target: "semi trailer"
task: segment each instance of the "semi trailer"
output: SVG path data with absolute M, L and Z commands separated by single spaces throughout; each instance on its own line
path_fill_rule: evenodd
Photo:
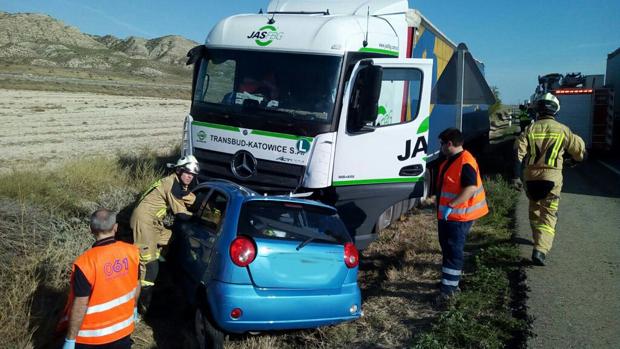
M 483 76 L 483 65 L 472 57 L 464 44 L 457 45 L 452 42 L 417 10 L 408 8 L 408 2 L 399 0 L 329 1 L 279 0 L 271 2 L 265 12 L 237 15 L 222 19 L 209 33 L 204 44 L 196 47 L 188 53 L 188 64 L 194 64 L 191 110 L 184 124 L 182 155 L 193 154 L 201 164 L 199 179 L 225 178 L 264 193 L 284 193 L 305 196 L 335 206 L 360 249 L 366 247 L 378 233 L 429 191 L 431 175 L 426 171 L 439 157 L 438 133 L 449 126 L 463 129 L 467 141 L 472 143 L 488 139 L 489 120 L 487 111 L 494 98 Z

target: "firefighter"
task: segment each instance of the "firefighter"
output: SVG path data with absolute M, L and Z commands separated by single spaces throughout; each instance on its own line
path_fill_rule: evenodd
M 140 253 L 140 279 L 142 290 L 139 305 L 140 313 L 145 314 L 148 310 L 156 277 L 159 271 L 159 259 L 163 259 L 162 250 L 168 245 L 172 232 L 164 225 L 164 219 L 168 213 L 183 217 L 192 216 L 187 208 L 195 202 L 195 195 L 190 192 L 190 186 L 199 171 L 199 164 L 194 156 L 189 155 L 179 159 L 174 166 L 175 172 L 166 177 L 155 182 L 144 192 L 132 214 L 130 224 L 133 234 L 134 244 L 138 246 Z
M 106 209 L 99 209 L 92 214 L 90 220 L 90 228 L 96 240 L 92 247 L 76 259 L 72 269 L 70 295 L 58 329 L 62 330 L 66 329 L 66 338 L 62 349 L 104 347 L 131 348 L 130 336 L 134 329 L 136 316 L 136 299 L 140 292 L 139 275 L 139 252 L 135 246 L 114 239 L 117 228 L 116 214 Z
M 439 137 L 442 153 L 446 158 L 439 167 L 437 182 L 438 212 L 437 211 L 439 239 L 442 252 L 442 273 L 440 289 L 440 294 L 435 303 L 441 307 L 453 294 L 459 290 L 458 286 L 463 265 L 463 253 L 465 241 L 474 221 L 488 213 L 486 198 L 477 162 L 471 153 L 463 149 L 463 135 L 457 128 L 449 128 L 440 133 Z
M 546 256 L 551 248 L 555 233 L 562 181 L 563 156 L 565 151 L 576 161 L 583 161 L 586 155 L 585 145 L 583 140 L 566 126 L 555 120 L 555 115 L 561 108 L 558 100 L 552 93 L 545 93 L 535 100 L 535 107 L 537 114 L 537 119 L 518 138 L 515 143 L 516 152 L 515 173 L 514 185 L 519 189 L 523 186 L 519 175 L 523 172 L 526 192 L 529 202 L 529 218 L 533 236 L 534 244 L 532 255 L 532 262 L 536 265 L 544 266 Z

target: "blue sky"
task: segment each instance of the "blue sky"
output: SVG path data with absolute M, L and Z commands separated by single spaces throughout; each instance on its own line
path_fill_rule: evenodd
M 515 1 L 461 0 L 409 0 L 410 6 L 418 9 L 450 38 L 455 42 L 465 42 L 476 58 L 485 62 L 487 79 L 491 85 L 498 86 L 505 103 L 513 103 L 526 98 L 532 93 L 536 84 L 537 75 L 552 72 L 581 72 L 585 74 L 604 74 L 607 54 L 620 47 L 620 0 L 548 0 L 544 1 L 528 0 Z M 111 34 L 122 38 L 133 35 L 151 38 L 171 34 L 181 35 L 201 43 L 209 30 L 219 18 L 238 13 L 257 12 L 259 8 L 267 9 L 268 0 L 195 1 L 191 0 L 177 2 L 158 0 L 0 0 L 0 11 L 13 12 L 35 12 L 48 14 L 78 28 L 85 33 L 102 35 Z

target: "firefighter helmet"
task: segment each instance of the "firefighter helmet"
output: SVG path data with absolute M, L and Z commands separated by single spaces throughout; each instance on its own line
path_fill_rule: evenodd
M 550 93 L 545 93 L 536 99 L 536 111 L 541 115 L 550 115 L 554 116 L 560 109 L 560 105 L 559 101 L 556 96 Z
M 177 169 L 181 169 L 184 171 L 197 175 L 200 170 L 199 164 L 196 158 L 192 155 L 188 155 L 181 157 L 176 163 L 174 167 Z

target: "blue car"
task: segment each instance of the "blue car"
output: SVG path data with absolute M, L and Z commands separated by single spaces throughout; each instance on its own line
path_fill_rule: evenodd
M 177 219 L 173 227 L 173 238 L 170 245 L 171 258 L 182 272 L 179 276 L 186 295 L 195 308 L 195 323 L 198 342 L 205 347 L 219 347 L 223 344 L 224 333 L 237 333 L 293 329 L 313 328 L 357 319 L 362 315 L 360 289 L 357 284 L 359 255 L 350 236 L 338 215 L 335 208 L 318 202 L 284 196 L 264 196 L 234 183 L 222 180 L 203 182 L 194 189 L 197 199 L 192 209 L 192 219 Z

